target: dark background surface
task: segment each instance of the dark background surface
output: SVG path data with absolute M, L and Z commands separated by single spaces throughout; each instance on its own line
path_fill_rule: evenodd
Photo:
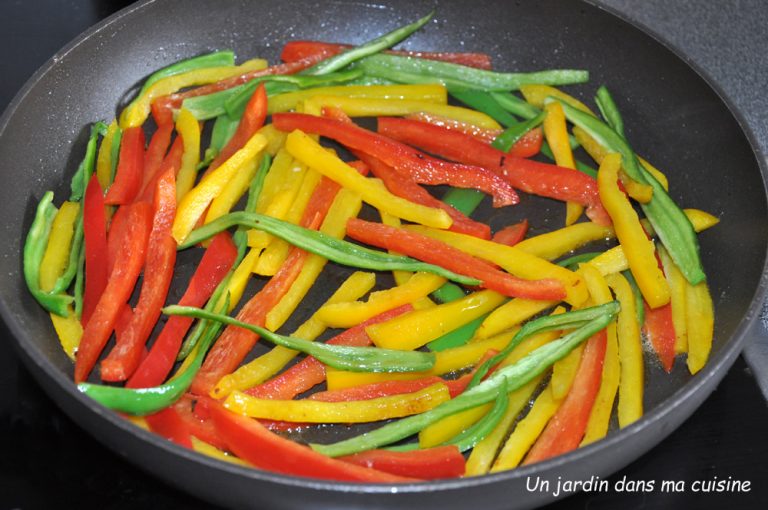
M 2 327 L 0 337 L 0 445 L 0 509 L 75 508 L 85 509 L 172 508 L 202 509 L 211 507 L 157 481 L 104 448 L 59 411 L 19 362 Z M 696 480 L 731 479 L 752 481 L 752 490 L 746 494 L 700 494 L 688 490 L 679 494 L 662 494 L 658 489 L 652 492 L 579 494 L 555 504 L 550 508 L 712 508 L 768 508 L 768 437 L 768 407 L 747 364 L 740 357 L 717 390 L 683 426 L 650 452 L 608 480 L 613 484 L 619 480 L 654 481 L 658 487 L 662 480 L 684 481 L 688 487 Z M 765 93 L 768 75 L 764 52 L 768 44 L 768 8 L 761 0 L 724 2 L 645 0 L 606 0 L 601 3 L 617 9 L 658 32 L 713 78 L 739 109 L 757 136 L 758 146 L 765 152 L 768 142 L 764 121 L 768 112 Z M 4 108 L 35 69 L 84 29 L 130 2 L 118 1 L 34 0 L 29 2 L 0 0 L 0 109 Z

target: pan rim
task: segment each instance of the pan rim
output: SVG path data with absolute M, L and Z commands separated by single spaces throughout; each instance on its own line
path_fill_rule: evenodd
M 695 395 L 703 401 L 711 392 L 741 351 L 756 320 L 768 292 L 768 261 L 764 253 L 763 271 L 746 313 L 725 345 L 700 373 L 647 413 L 640 421 L 593 444 L 547 461 L 505 472 L 478 477 L 397 485 L 381 484 L 353 484 L 287 476 L 257 469 L 240 467 L 187 450 L 133 425 L 84 395 L 46 358 L 26 340 L 23 327 L 9 309 L 5 299 L 0 299 L 0 314 L 13 336 L 13 342 L 22 353 L 25 362 L 48 376 L 77 402 L 118 428 L 174 455 L 246 478 L 317 490 L 341 492 L 391 493 L 395 487 L 397 492 L 422 492 L 428 490 L 451 490 L 494 483 L 498 481 L 524 477 L 536 472 L 545 472 L 560 465 L 578 461 L 607 449 L 612 448 L 669 415 L 680 402 L 687 401 Z M 768 196 L 766 192 L 768 165 L 752 130 L 728 97 L 711 77 L 695 63 L 688 61 L 682 52 L 641 23 L 627 20 L 622 14 L 594 0 L 581 1 L 603 11 L 639 30 L 669 51 L 702 79 L 726 107 L 748 141 L 762 178 L 764 195 Z M 153 4 L 157 0 L 144 0 L 119 11 L 81 33 L 44 63 L 25 83 L 9 104 L 0 118 L 0 138 L 4 134 L 10 120 L 21 103 L 38 82 L 82 43 L 122 19 Z M 661 437 L 643 451 L 647 451 L 660 441 Z M 681 422 L 691 414 L 681 417 Z

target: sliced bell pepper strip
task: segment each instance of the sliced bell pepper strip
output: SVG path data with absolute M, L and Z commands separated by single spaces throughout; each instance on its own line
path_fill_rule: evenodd
M 212 67 L 198 69 L 160 79 L 153 84 L 145 91 L 121 113 L 119 121 L 121 129 L 135 128 L 142 125 L 150 113 L 151 105 L 155 99 L 166 96 L 186 87 L 209 84 L 226 78 L 238 76 L 250 71 L 262 70 L 266 68 L 266 61 L 259 59 L 252 59 L 236 67 L 232 66 Z
M 586 131 L 602 145 L 621 154 L 624 169 L 631 178 L 645 184 L 651 185 L 654 191 L 652 201 L 640 205 L 655 229 L 660 239 L 678 265 L 688 281 L 694 284 L 704 281 L 705 277 L 701 264 L 697 238 L 690 222 L 682 211 L 669 196 L 659 182 L 637 161 L 635 154 L 625 140 L 608 126 L 591 116 L 562 103 L 567 118 L 572 122 Z M 649 302 L 653 308 L 655 303 Z
M 539 462 L 574 449 L 578 446 L 584 434 L 592 407 L 599 391 L 606 345 L 605 334 L 600 331 L 588 341 L 583 353 L 582 360 L 571 389 L 562 404 L 547 425 L 526 456 L 523 465 Z
M 575 161 L 569 143 L 565 117 L 562 108 L 559 103 L 550 103 L 545 106 L 546 117 L 543 122 L 543 131 L 555 158 L 555 162 L 558 166 L 575 169 Z M 566 222 L 566 226 L 573 224 L 577 221 L 583 210 L 580 204 L 573 202 L 567 202 Z
M 86 273 L 81 320 L 82 324 L 87 324 L 107 284 L 109 277 L 107 261 L 105 255 L 107 251 L 107 237 L 106 214 L 104 198 L 97 176 L 93 176 L 86 189 L 83 205 L 83 225 L 85 248 L 85 269 Z
M 381 397 L 365 400 L 331 402 L 307 399 L 297 400 L 286 400 L 264 399 L 237 392 L 230 394 L 223 405 L 230 410 L 249 417 L 304 423 L 363 423 L 408 416 L 426 411 L 450 399 L 448 388 L 439 381 L 435 384 L 412 393 Z
M 149 414 L 144 417 L 151 431 L 181 446 L 192 449 L 192 445 L 190 429 L 176 411 L 174 407 L 169 407 L 155 413 Z
M 263 84 L 260 84 L 246 106 L 243 117 L 241 119 L 237 129 L 233 136 L 211 163 L 208 171 L 212 171 L 218 167 L 233 155 L 248 142 L 253 135 L 263 126 L 267 113 L 267 95 Z
M 524 141 L 527 150 L 518 150 L 513 155 L 517 157 L 529 157 L 536 154 L 541 151 L 544 142 L 541 128 L 538 127 L 546 119 L 546 114 L 542 112 L 534 118 L 511 125 L 500 134 L 491 144 L 491 146 L 505 153 L 512 153 L 512 149 L 518 146 L 519 142 Z
M 353 218 L 347 222 L 347 234 L 356 240 L 409 255 L 425 262 L 442 266 L 480 280 L 482 286 L 512 297 L 518 296 L 536 299 L 561 299 L 565 297 L 565 290 L 558 280 L 523 280 L 495 268 L 489 264 L 435 239 L 409 231 Z
M 454 445 L 446 445 L 432 448 L 407 451 L 395 451 L 383 449 L 370 450 L 347 456 L 339 457 L 339 460 L 401 476 L 405 476 L 428 480 L 456 478 L 463 476 L 465 472 L 465 460 L 458 448 Z
M 525 219 L 518 223 L 510 225 L 499 230 L 493 234 L 492 241 L 499 244 L 510 246 L 514 246 L 521 242 L 525 237 L 527 233 L 529 224 L 527 219 Z
M 609 223 L 600 203 L 596 182 L 588 176 L 575 170 L 542 163 L 512 156 L 481 142 L 470 136 L 436 126 L 404 119 L 380 118 L 378 126 L 379 133 L 419 147 L 430 152 L 465 164 L 481 166 L 498 174 L 513 186 L 526 192 L 557 199 L 574 201 L 587 206 L 590 218 L 602 224 Z
M 653 348 L 657 355 L 662 366 L 667 373 L 671 372 L 674 363 L 675 351 L 676 333 L 674 328 L 671 301 L 665 305 L 654 309 L 645 304 L 645 318 L 643 326 L 643 330 L 646 336 L 650 341 Z
M 545 301 L 517 298 L 509 301 L 490 313 L 477 330 L 475 336 L 480 339 L 486 339 L 491 337 L 516 326 L 540 312 L 557 305 L 557 301 Z
M 606 281 L 614 292 L 622 307 L 617 317 L 617 337 L 621 371 L 619 380 L 617 414 L 619 426 L 623 428 L 640 418 L 643 413 L 643 396 L 644 374 L 643 351 L 642 339 L 636 317 L 634 295 L 629 283 L 621 274 L 617 273 L 606 277 Z
M 115 150 L 119 151 L 121 131 L 115 119 L 108 126 L 100 144 L 96 162 L 96 173 L 98 177 L 99 183 L 103 190 L 109 188 L 112 182 L 114 172 L 117 162 L 117 155 L 114 154 Z
M 152 136 L 144 156 L 144 160 L 142 182 L 141 190 L 145 189 L 150 181 L 159 173 L 162 163 L 171 144 L 171 136 L 174 129 L 174 125 L 171 118 L 160 124 L 159 124 L 156 131 Z
M 478 126 L 458 121 L 444 116 L 423 112 L 416 112 L 405 116 L 405 118 L 416 121 L 432 124 L 443 127 L 447 129 L 452 129 L 473 136 L 479 140 L 491 144 L 501 133 L 502 129 L 487 129 L 478 127 Z M 514 154 L 523 157 L 530 157 L 519 154 Z
M 238 366 L 259 338 L 257 334 L 242 328 L 229 326 L 213 346 L 192 385 L 191 390 L 195 394 L 207 395 L 216 383 L 222 376 L 231 372 Z M 274 306 L 285 293 L 298 275 L 306 255 L 305 251 L 298 249 L 294 249 L 286 262 L 279 272 L 241 309 L 237 316 L 239 320 L 253 324 L 263 324 L 268 310 Z
M 51 312 L 49 315 L 63 350 L 68 357 L 74 362 L 76 358 L 76 353 L 83 335 L 83 327 L 73 310 L 69 310 L 69 315 L 64 317 Z
M 417 58 L 450 62 L 480 69 L 491 69 L 491 58 L 485 53 L 468 53 L 408 51 L 386 50 L 383 53 L 406 56 Z M 340 44 L 309 40 L 291 40 L 284 45 L 279 58 L 285 62 L 293 62 L 318 53 L 335 54 L 353 47 L 347 44 Z
M 259 468 L 291 475 L 325 479 L 374 483 L 389 483 L 413 481 L 413 479 L 393 475 L 329 458 L 293 441 L 279 436 L 269 431 L 255 420 L 232 413 L 216 402 L 210 405 L 211 417 L 219 434 L 228 445 L 228 449 L 244 460 Z
M 475 110 L 485 113 L 505 127 L 509 127 L 518 123 L 517 119 L 499 104 L 489 93 L 478 90 L 452 86 L 449 90 L 450 95 Z M 490 139 L 489 143 L 494 141 Z
M 101 376 L 104 381 L 124 381 L 131 376 L 140 363 L 145 344 L 158 318 L 170 287 L 176 260 L 176 250 L 175 241 L 170 234 L 176 210 L 176 190 L 174 173 L 170 168 L 158 181 L 154 198 L 153 225 L 149 235 L 143 281 L 139 298 L 131 321 L 128 325 L 124 335 L 117 342 L 115 347 L 101 363 Z
M 154 194 L 157 188 L 157 181 L 170 169 L 178 177 L 182 165 L 184 149 L 183 139 L 180 136 L 175 139 L 157 171 L 152 176 L 147 179 L 138 195 L 137 200 L 145 201 L 149 203 L 154 203 Z M 178 200 L 178 185 L 177 187 L 177 202 Z
M 613 238 L 615 235 L 611 227 L 599 225 L 592 222 L 583 222 L 524 239 L 516 245 L 518 249 L 548 260 L 554 260 L 591 242 Z
M 70 186 L 71 190 L 70 201 L 80 201 L 85 193 L 85 189 L 95 169 L 97 154 L 97 141 L 99 135 L 105 135 L 108 127 L 102 122 L 96 122 L 91 127 L 85 155 L 72 178 Z
M 205 177 L 197 186 L 184 195 L 179 204 L 176 217 L 172 229 L 173 237 L 180 243 L 186 238 L 213 199 L 226 185 L 237 172 L 263 149 L 266 144 L 266 140 L 261 134 L 255 134 L 246 144 L 243 148 L 239 150 L 223 164 Z
M 422 310 L 417 310 L 385 322 L 370 326 L 366 330 L 374 343 L 380 347 L 408 350 L 416 349 L 450 331 L 455 329 L 480 316 L 489 312 L 505 301 L 504 296 L 495 292 L 486 290 L 471 294 L 461 299 Z
M 567 356 L 553 365 L 552 374 L 550 382 L 550 389 L 555 399 L 562 400 L 568 393 L 572 385 L 581 362 L 581 358 L 584 348 L 583 344 L 576 348 Z
M 527 279 L 526 281 L 547 280 L 558 281 L 564 290 L 564 299 L 570 303 L 577 305 L 583 303 L 587 297 L 586 288 L 578 275 L 568 270 L 520 250 L 516 248 L 480 239 L 462 234 L 444 231 L 417 226 L 406 226 L 403 230 L 438 241 L 472 256 L 498 265 L 503 269 L 516 277 Z M 541 299 L 531 294 L 527 295 L 521 294 L 520 296 L 535 299 Z M 542 299 L 556 299 L 552 293 L 549 298 Z
M 188 110 L 182 108 L 179 112 L 176 121 L 176 129 L 183 142 L 184 149 L 181 162 L 176 181 L 177 193 L 177 202 L 181 203 L 182 199 L 194 186 L 197 174 L 197 166 L 199 162 L 200 154 L 200 147 L 201 131 L 200 124 Z
M 270 114 L 280 113 L 295 110 L 300 103 L 315 96 L 337 96 L 366 99 L 396 99 L 438 104 L 447 104 L 447 90 L 440 84 L 425 84 L 423 85 L 384 85 L 362 86 L 357 85 L 322 87 L 301 90 L 280 94 L 270 98 L 268 109 Z
M 192 322 L 190 318 L 176 316 L 169 318 L 159 335 L 153 343 L 148 355 L 141 363 L 125 385 L 130 388 L 139 388 L 160 385 L 172 368 L 183 339 Z M 227 233 L 221 233 L 215 237 L 205 252 L 190 281 L 184 294 L 177 303 L 183 306 L 202 307 L 231 268 L 237 255 L 235 247 Z
M 326 366 L 315 358 L 310 356 L 293 366 L 276 377 L 260 385 L 247 390 L 248 394 L 262 398 L 283 399 L 290 399 L 324 381 L 326 377 Z M 362 347 L 370 344 L 370 339 L 365 332 L 365 326 L 394 317 L 412 309 L 411 305 L 405 305 L 386 312 L 346 331 L 329 340 L 327 344 L 333 345 Z
M 409 176 L 418 183 L 435 185 L 446 184 L 456 187 L 477 189 L 493 196 L 495 207 L 517 203 L 517 196 L 508 184 L 492 172 L 478 167 L 452 163 L 433 158 L 405 145 L 354 125 L 337 120 L 295 113 L 273 115 L 273 122 L 278 129 L 288 131 L 296 129 L 331 138 L 350 148 L 365 152 Z M 381 118 L 388 120 L 394 120 L 390 118 Z
M 212 201 L 206 213 L 203 223 L 207 223 L 230 212 L 233 208 L 248 190 L 252 181 L 261 167 L 259 158 L 256 158 L 243 165 L 240 169 L 229 181 L 221 191 Z
M 120 251 L 122 255 L 117 261 L 95 310 L 84 331 L 82 340 L 78 349 L 75 367 L 75 382 L 79 383 L 85 381 L 94 366 L 112 331 L 118 314 L 127 301 L 133 289 L 146 257 L 146 247 L 152 220 L 152 206 L 144 202 L 138 202 L 125 207 L 126 213 L 126 235 L 121 237 Z
M 605 339 L 605 349 L 600 387 L 591 410 L 590 415 L 581 444 L 585 445 L 605 437 L 613 411 L 614 403 L 620 383 L 620 356 L 617 335 L 617 323 L 613 321 L 604 329 Z M 612 301 L 613 297 L 605 280 L 596 268 L 587 263 L 581 265 L 580 269 L 590 290 L 593 301 L 597 304 L 606 303 Z
M 656 259 L 654 243 L 648 238 L 639 221 L 637 214 L 624 194 L 618 188 L 618 170 L 621 163 L 621 156 L 617 154 L 607 155 L 599 167 L 598 180 L 601 199 L 613 222 L 616 235 L 625 252 L 632 273 L 646 301 L 652 309 L 663 306 L 669 302 L 669 287 Z
M 39 287 L 45 293 L 52 292 L 58 280 L 64 272 L 69 263 L 73 240 L 77 222 L 80 216 L 80 204 L 76 202 L 65 201 L 55 214 L 50 227 L 50 233 L 39 265 Z
M 554 97 L 562 100 L 579 110 L 583 111 L 592 115 L 595 115 L 586 105 L 572 96 L 563 92 L 557 88 L 547 85 L 535 84 L 525 85 L 520 87 L 520 91 L 527 102 L 539 109 L 544 109 L 545 105 L 545 100 L 549 97 Z
M 331 327 L 338 328 L 350 328 L 386 311 L 412 302 L 431 293 L 444 283 L 445 279 L 429 273 L 415 273 L 405 284 L 372 293 L 366 302 L 350 302 L 325 305 L 316 312 L 316 318 Z
M 672 311 L 672 318 L 675 335 L 675 354 L 687 352 L 687 332 L 686 309 L 686 280 L 664 248 L 661 246 L 657 249 L 670 289 L 670 303 Z
M 703 282 L 696 285 L 686 285 L 686 310 L 688 341 L 688 354 L 687 363 L 690 373 L 695 374 L 705 365 L 711 350 L 714 331 L 714 306 L 707 284 Z
M 109 205 L 122 205 L 130 203 L 140 191 L 144 167 L 144 152 L 145 136 L 142 126 L 124 129 L 121 140 L 119 162 L 117 168 L 115 178 L 105 197 L 105 203 Z
M 438 383 L 445 384 L 443 380 L 436 376 L 432 376 L 411 380 L 396 380 L 379 382 L 347 388 L 336 390 L 327 390 L 314 393 L 308 397 L 311 400 L 316 400 L 326 402 L 335 402 L 358 401 L 369 400 L 384 397 L 416 392 Z
M 588 78 L 588 72 L 580 70 L 551 70 L 528 73 L 502 73 L 471 68 L 451 63 L 416 59 L 396 55 L 379 54 L 366 57 L 357 63 L 367 75 L 407 83 L 431 83 L 440 82 L 454 86 L 487 90 L 510 91 L 526 84 L 535 84 L 562 85 L 586 82 Z
M 508 391 L 516 390 L 535 378 L 574 347 L 604 328 L 618 310 L 616 303 L 598 308 L 606 315 L 599 315 L 566 335 L 537 349 L 518 362 L 497 371 L 489 378 L 453 399 L 427 412 L 402 419 L 359 436 L 328 445 L 310 444 L 314 450 L 334 457 L 356 453 L 398 441 L 449 415 L 495 400 L 503 381 L 507 386 Z M 535 324 L 529 331 L 536 331 Z
M 467 234 L 486 239 L 490 239 L 490 227 L 483 223 L 472 220 L 453 207 L 435 198 L 425 190 L 406 176 L 399 173 L 391 167 L 375 158 L 358 151 L 353 153 L 369 166 L 373 174 L 382 180 L 389 191 L 398 196 L 424 206 L 443 209 L 450 215 L 453 221 L 449 229 L 453 231 Z

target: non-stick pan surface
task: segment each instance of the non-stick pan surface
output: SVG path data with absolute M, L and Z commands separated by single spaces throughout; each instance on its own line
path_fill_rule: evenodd
M 578 479 L 611 473 L 653 446 L 685 419 L 716 385 L 740 350 L 743 335 L 756 312 L 765 286 L 763 270 L 766 247 L 766 203 L 764 186 L 752 149 L 729 109 L 700 76 L 675 55 L 643 32 L 592 6 L 571 1 L 519 2 L 392 2 L 371 4 L 350 2 L 180 1 L 145 2 L 116 15 L 72 43 L 31 79 L 0 121 L 0 153 L 6 185 L 0 188 L 0 209 L 6 219 L 1 268 L 6 276 L 0 285 L 3 315 L 30 369 L 64 410 L 104 443 L 170 482 L 200 496 L 226 505 L 277 508 L 307 505 L 330 508 L 465 507 L 469 503 L 493 507 L 532 506 L 549 496 L 524 490 L 527 477 Z M 393 488 L 320 482 L 242 469 L 204 458 L 137 429 L 77 393 L 71 382 L 71 365 L 59 349 L 47 317 L 26 293 L 21 276 L 20 250 L 36 201 L 46 189 L 56 189 L 61 196 L 84 148 L 85 126 L 95 119 L 111 119 L 124 94 L 152 70 L 181 58 L 220 48 L 233 48 L 241 58 L 259 55 L 275 60 L 281 43 L 293 37 L 359 42 L 419 16 L 437 4 L 437 20 L 410 40 L 408 46 L 421 49 L 481 51 L 491 53 L 498 69 L 530 70 L 549 67 L 589 68 L 591 84 L 572 89 L 587 99 L 601 82 L 609 85 L 623 112 L 633 146 L 669 174 L 675 198 L 684 206 L 701 207 L 722 217 L 721 226 L 701 236 L 702 251 L 717 309 L 716 339 L 710 363 L 697 377 L 688 377 L 680 362 L 671 379 L 663 377 L 651 363 L 648 368 L 647 416 L 636 424 L 589 447 L 539 465 L 487 477 Z M 551 204 L 530 202 L 534 224 L 558 213 Z

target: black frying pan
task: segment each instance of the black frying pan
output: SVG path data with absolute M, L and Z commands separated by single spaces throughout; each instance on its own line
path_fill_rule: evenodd
M 630 462 L 680 424 L 709 394 L 735 358 L 764 289 L 763 269 L 766 243 L 766 204 L 764 186 L 751 148 L 729 110 L 707 84 L 678 58 L 640 31 L 591 6 L 573 2 L 532 2 L 517 6 L 507 2 L 439 3 L 438 20 L 408 42 L 412 48 L 489 51 L 500 69 L 533 69 L 545 67 L 586 67 L 593 73 L 590 86 L 573 88 L 587 98 L 599 83 L 607 83 L 620 103 L 633 145 L 667 172 L 682 205 L 702 207 L 721 216 L 722 226 L 702 236 L 702 249 L 717 307 L 716 340 L 709 366 L 693 379 L 678 369 L 671 378 L 658 379 L 655 367 L 649 364 L 648 414 L 642 421 L 594 445 L 540 465 L 482 478 L 390 488 L 317 482 L 236 468 L 201 457 L 136 429 L 77 394 L 71 381 L 71 366 L 60 351 L 47 318 L 27 294 L 20 277 L 20 250 L 36 199 L 49 187 L 61 192 L 84 148 L 84 126 L 96 118 L 111 118 L 124 93 L 152 70 L 177 59 L 217 48 L 232 47 L 242 57 L 257 55 L 274 59 L 281 42 L 292 37 L 358 42 L 421 15 L 434 3 L 392 2 L 382 6 L 341 2 L 327 5 L 308 2 L 148 2 L 123 12 L 78 40 L 32 79 L 5 114 L 0 125 L 0 158 L 13 185 L 0 190 L 0 208 L 7 219 L 2 268 L 9 276 L 0 286 L 3 315 L 30 369 L 64 410 L 106 444 L 176 485 L 208 499 L 233 506 L 293 507 L 312 502 L 324 507 L 463 507 L 469 502 L 490 507 L 531 506 L 547 495 L 524 491 L 527 476 L 579 479 L 593 474 L 603 476 Z M 548 206 L 537 205 L 541 212 L 548 215 Z

